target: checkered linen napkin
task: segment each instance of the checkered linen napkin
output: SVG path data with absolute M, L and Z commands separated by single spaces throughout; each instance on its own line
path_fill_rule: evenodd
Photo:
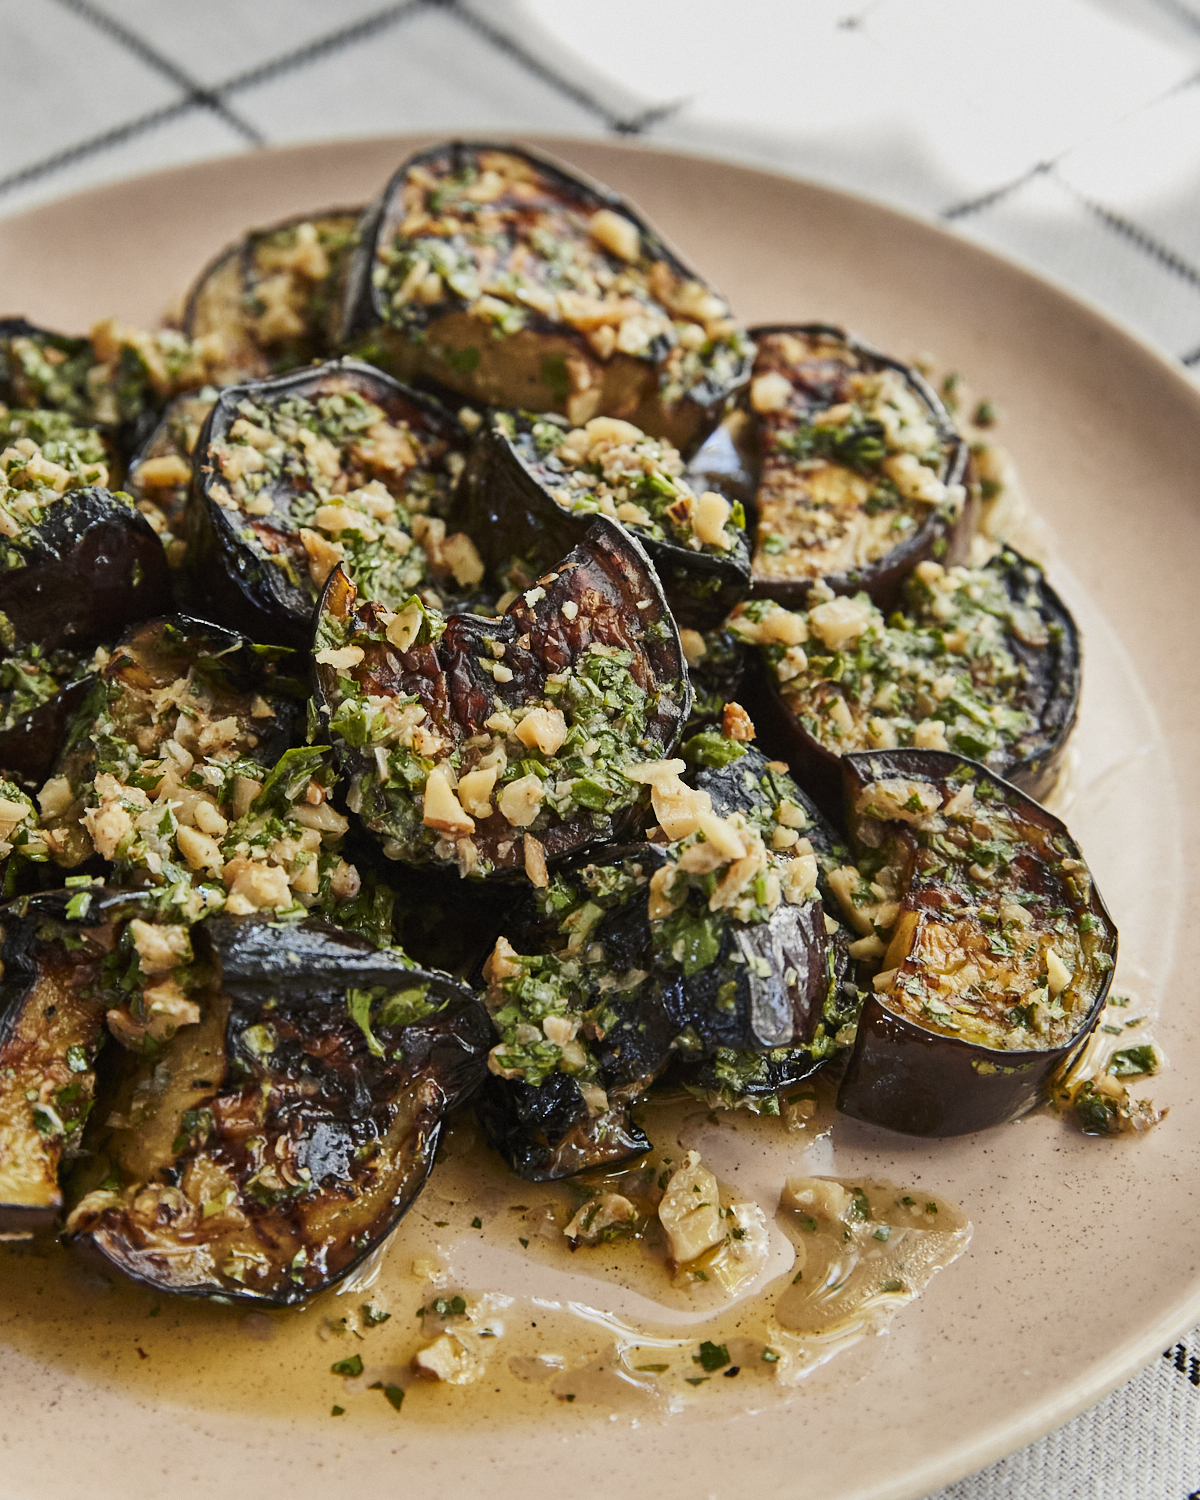
M 941 221 L 1018 258 L 1094 301 L 1200 374 L 1200 0 L 743 0 L 404 0 L 381 8 L 371 0 L 203 0 L 26 0 L 0 8 L 5 104 L 0 143 L 0 216 L 99 182 L 263 144 L 405 132 L 620 134 L 739 159 L 832 183 Z M 1200 1500 L 1200 1329 L 1088 1413 L 987 1470 L 951 1485 L 929 1500 Z

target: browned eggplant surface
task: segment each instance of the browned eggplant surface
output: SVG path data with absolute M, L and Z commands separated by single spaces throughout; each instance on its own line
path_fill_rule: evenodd
M 339 265 L 351 244 L 361 208 L 301 216 L 248 234 L 240 242 L 226 249 L 203 273 L 189 295 L 184 320 L 185 331 L 190 338 L 217 337 L 222 353 L 211 378 L 220 385 L 259 379 L 327 357 L 334 352 L 328 339 Z
M 753 349 L 725 301 L 686 267 L 624 200 L 545 159 L 514 147 L 455 142 L 418 154 L 403 165 L 365 215 L 344 291 L 342 345 L 407 380 L 423 375 L 480 403 L 564 414 L 577 426 L 598 415 L 619 416 L 683 449 L 714 426 L 725 400 L 747 377 Z
M 735 1086 L 719 1094 L 736 1072 L 744 1095 L 805 1076 L 846 1041 L 838 1036 L 855 1006 L 842 992 L 846 948 L 831 936 L 818 892 L 820 869 L 810 832 L 827 854 L 833 851 L 817 815 L 788 777 L 757 752 L 736 744 L 728 755 L 712 733 L 697 752 L 714 764 L 698 766 L 689 786 L 681 780 L 682 760 L 658 766 L 651 790 L 662 842 L 609 848 L 571 862 L 542 893 L 528 896 L 511 917 L 486 966 L 488 1005 L 501 1038 L 489 1056 L 490 1077 L 478 1107 L 489 1136 L 519 1174 L 539 1181 L 638 1153 L 648 1145 L 628 1110 L 675 1061 L 719 1102 L 734 1102 Z
M 1117 933 L 1077 845 L 1058 818 L 983 767 L 941 751 L 902 750 L 851 754 L 843 759 L 849 828 L 856 864 L 833 873 L 831 883 L 860 938 L 851 951 L 856 958 L 879 962 L 839 1096 L 839 1109 L 863 1120 L 917 1136 L 959 1135 L 1014 1119 L 1046 1100 L 1052 1074 L 1080 1048 L 1104 1007 L 1117 951 Z
M 963 481 L 968 454 L 941 402 L 919 374 L 831 326 L 803 325 L 755 329 L 758 350 L 749 395 L 760 443 L 756 543 L 753 561 L 753 591 L 792 606 L 802 603 L 812 583 L 821 578 L 837 593 L 867 592 L 884 610 L 892 608 L 906 575 L 925 557 L 950 564 L 962 561 L 974 522 Z
M 634 533 L 653 562 L 676 620 L 684 627 L 717 628 L 750 586 L 749 552 L 743 506 L 712 489 L 694 491 L 683 476 L 683 460 L 669 440 L 649 437 L 633 424 L 610 417 L 595 417 L 577 429 L 558 416 L 498 411 L 489 417 L 474 446 L 459 499 L 463 527 L 478 541 L 488 570 L 505 587 L 521 587 L 579 542 L 595 514 L 607 515 Z
M 456 866 L 466 876 L 525 871 L 536 884 L 546 883 L 546 862 L 618 836 L 645 804 L 642 767 L 669 754 L 687 717 L 691 697 L 678 634 L 653 570 L 639 544 L 615 522 L 597 517 L 582 544 L 515 600 L 499 620 L 459 614 L 444 620 L 414 598 L 395 614 L 377 602 L 362 602 L 341 568 L 332 575 L 323 597 L 316 633 L 317 710 L 349 783 L 347 805 L 380 840 L 389 859 Z
M 478 1087 L 492 1033 L 480 999 L 447 976 L 415 968 L 396 950 L 384 951 L 324 923 L 280 924 L 260 918 L 218 917 L 204 925 L 209 971 L 199 1023 L 182 1029 L 154 1058 L 130 1058 L 115 1091 L 107 1124 L 88 1145 L 99 1154 L 68 1220 L 68 1233 L 133 1278 L 164 1291 L 280 1306 L 302 1303 L 341 1280 L 380 1244 L 413 1202 L 431 1169 L 444 1116 Z
M 465 439 L 455 421 L 432 400 L 407 389 L 366 365 L 346 360 L 223 391 L 204 426 L 195 455 L 195 481 L 187 518 L 184 576 L 191 608 L 255 639 L 308 648 L 314 604 L 333 567 L 343 563 L 364 595 L 394 608 L 419 589 L 436 606 L 444 589 L 474 587 L 484 573 L 476 549 L 465 535 L 446 536 L 444 515 L 462 464 Z
M 3 934 L 3 977 L 0 981 L 0 1233 L 31 1233 L 55 1224 L 63 1201 L 59 1178 L 64 1159 L 77 1152 L 95 1095 L 95 1059 L 104 1037 L 105 1012 L 111 1001 L 106 972 L 115 941 L 115 906 L 128 906 L 127 896 L 91 891 L 56 892 L 13 902 L 0 911 Z
M 945 568 L 929 559 L 919 564 L 904 585 L 901 609 L 886 618 L 866 595 L 834 596 L 817 586 L 804 607 L 792 612 L 770 600 L 752 600 L 739 607 L 730 628 L 757 649 L 758 668 L 752 708 L 765 733 L 787 753 L 797 773 L 826 806 L 837 807 L 841 799 L 840 756 L 851 751 L 910 747 L 951 751 L 981 762 L 1032 795 L 1043 795 L 1053 784 L 1076 717 L 1082 674 L 1082 653 L 1075 621 L 1036 565 L 1006 547 L 982 569 Z
M 725 624 L 715 629 L 700 631 L 687 627 L 681 628 L 680 635 L 693 692 L 693 706 L 685 734 L 691 734 L 703 728 L 722 725 L 729 705 L 736 705 L 746 668 L 747 648 L 740 636 Z

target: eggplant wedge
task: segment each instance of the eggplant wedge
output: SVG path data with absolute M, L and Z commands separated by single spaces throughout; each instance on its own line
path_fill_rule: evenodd
M 975 506 L 963 483 L 969 453 L 940 400 L 918 372 L 872 349 L 838 328 L 816 324 L 754 329 L 758 350 L 748 400 L 758 431 L 757 537 L 753 560 L 753 592 L 796 608 L 814 583 L 821 578 L 836 594 L 866 591 L 885 612 L 896 603 L 902 583 L 917 563 L 929 557 L 948 566 L 964 560 L 974 525 Z
M 188 509 L 183 577 L 191 607 L 254 639 L 305 648 L 311 643 L 312 614 L 322 587 L 335 566 L 343 562 L 364 594 L 394 608 L 420 588 L 430 603 L 440 603 L 439 583 L 471 588 L 484 573 L 477 552 L 466 536 L 446 536 L 443 516 L 464 461 L 465 438 L 454 419 L 435 402 L 354 361 L 343 360 L 266 381 L 223 389 L 207 420 L 195 452 L 195 479 Z
M 489 573 L 508 587 L 522 587 L 581 540 L 595 514 L 605 514 L 634 533 L 653 563 L 678 624 L 701 629 L 717 627 L 749 589 L 750 568 L 743 507 L 713 490 L 693 491 L 683 476 L 683 460 L 669 440 L 652 438 L 628 422 L 600 416 L 575 429 L 563 418 L 525 412 L 492 412 L 475 442 L 457 508 L 463 528 L 477 541 Z
M 490 1138 L 520 1176 L 541 1181 L 640 1153 L 649 1145 L 629 1111 L 671 1064 L 682 1060 L 704 1087 L 703 1060 L 804 1053 L 804 1076 L 835 1050 L 843 1023 L 829 1024 L 843 1003 L 840 991 L 847 963 L 844 944 L 830 934 L 819 892 L 820 870 L 813 845 L 798 830 L 817 832 L 818 818 L 789 779 L 752 750 L 693 775 L 693 788 L 679 779 L 683 761 L 662 762 L 651 785 L 663 842 L 609 848 L 571 862 L 542 893 L 528 896 L 512 916 L 486 965 L 487 1003 L 500 1038 L 489 1057 L 490 1078 L 476 1106 Z
M 395 614 L 376 602 L 361 602 L 343 570 L 333 572 L 322 599 L 316 631 L 316 709 L 349 785 L 347 805 L 382 843 L 386 857 L 412 864 L 455 865 L 467 877 L 524 872 L 544 885 L 547 865 L 584 847 L 620 837 L 646 804 L 638 768 L 670 754 L 689 712 L 691 697 L 679 637 L 653 569 L 638 543 L 614 521 L 596 518 L 581 544 L 514 601 L 499 620 L 459 613 L 445 620 L 413 598 Z
M 180 395 L 168 405 L 156 427 L 130 461 L 124 480 L 125 487 L 162 541 L 172 567 L 178 567 L 182 557 L 186 507 L 191 485 L 194 453 L 205 421 L 216 400 L 216 392 L 207 389 L 203 392 Z
M 729 396 L 746 382 L 753 350 L 725 301 L 692 272 L 622 198 L 540 156 L 509 146 L 454 141 L 423 152 L 404 163 L 363 217 L 357 249 L 348 266 L 341 313 L 341 345 L 406 380 L 427 378 L 483 404 L 565 414 L 575 427 L 598 415 L 619 417 L 683 449 L 707 435 Z
M 0 606 L 6 645 L 10 650 L 36 644 L 46 653 L 113 640 L 129 622 L 171 608 L 171 586 L 165 556 L 154 532 L 127 497 L 87 483 L 60 463 L 50 463 L 30 439 L 0 454 Z
M 340 262 L 350 248 L 362 209 L 357 208 L 296 217 L 267 228 L 255 230 L 222 252 L 202 273 L 187 299 L 183 330 L 192 339 L 216 336 L 223 352 L 212 379 L 219 385 L 257 380 L 331 356 L 329 333 Z
M 66 1159 L 77 1153 L 96 1092 L 95 1060 L 105 1038 L 105 1011 L 110 1002 L 105 977 L 114 937 L 114 908 L 127 915 L 128 895 L 88 890 L 84 892 L 55 892 L 16 901 L 1 910 L 3 977 L 0 981 L 0 1234 L 30 1234 L 53 1227 L 64 1203 L 59 1177 Z
M 1044 796 L 1053 785 L 1076 718 L 1082 675 L 1082 649 L 1075 621 L 1038 566 L 1006 547 L 982 569 L 945 568 L 930 559 L 920 563 L 904 585 L 901 608 L 886 618 L 867 596 L 830 596 L 827 590 L 810 593 L 807 608 L 789 611 L 769 600 L 753 600 L 739 607 L 730 628 L 757 651 L 750 701 L 755 719 L 774 744 L 784 749 L 798 776 L 830 810 L 841 806 L 840 757 L 852 751 L 909 747 L 946 750 L 979 761 L 1032 796 Z
M 67 1220 L 68 1237 L 134 1279 L 161 1291 L 271 1306 L 294 1306 L 337 1284 L 379 1246 L 414 1202 L 431 1170 L 444 1116 L 472 1093 L 484 1074 L 491 1029 L 479 997 L 447 976 L 418 969 L 396 950 L 378 951 L 364 940 L 317 922 L 290 926 L 258 918 L 216 917 L 203 926 L 211 972 L 199 1023 L 184 1029 L 154 1059 L 130 1057 L 116 1088 L 106 1129 L 89 1142 L 98 1160 Z
M 979 764 L 939 751 L 899 750 L 852 754 L 843 758 L 848 823 L 855 862 L 830 877 L 846 916 L 861 935 L 855 955 L 876 954 L 878 963 L 837 1102 L 844 1114 L 917 1137 L 961 1135 L 1017 1118 L 1048 1099 L 1051 1079 L 1082 1047 L 1103 1010 L 1116 958 L 1118 934 L 1076 843 L 1062 823 L 1033 800 Z

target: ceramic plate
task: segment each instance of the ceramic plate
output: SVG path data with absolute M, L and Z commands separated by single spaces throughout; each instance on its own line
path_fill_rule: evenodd
M 540 143 L 631 197 L 728 296 L 748 323 L 821 319 L 845 324 L 900 357 L 927 350 L 996 401 L 1027 488 L 1057 539 L 1051 574 L 1076 610 L 1088 650 L 1071 823 L 1121 928 L 1120 983 L 1136 992 L 1172 1065 L 1154 1090 L 1171 1115 L 1145 1139 L 1086 1140 L 1047 1115 L 957 1141 L 911 1141 L 844 1120 L 808 1154 L 791 1137 L 715 1127 L 724 1176 L 767 1194 L 795 1170 L 912 1183 L 960 1203 L 976 1226 L 971 1249 L 869 1345 L 822 1367 L 789 1404 L 708 1401 L 705 1420 L 660 1420 L 594 1405 L 493 1405 L 489 1380 L 450 1422 L 424 1423 L 411 1405 L 393 1421 L 328 1415 L 341 1383 L 331 1379 L 317 1403 L 300 1377 L 346 1347 L 288 1336 L 257 1345 L 276 1325 L 246 1319 L 241 1342 L 213 1344 L 205 1323 L 141 1295 L 129 1316 L 76 1324 L 43 1298 L 6 1299 L 0 1379 L 6 1494 L 108 1499 L 130 1491 L 201 1497 L 231 1483 L 250 1494 L 314 1484 L 364 1498 L 418 1485 L 449 1500 L 482 1492 L 538 1498 L 581 1485 L 674 1499 L 737 1492 L 847 1500 L 915 1498 L 1024 1444 L 1102 1396 L 1200 1316 L 1200 1210 L 1193 1145 L 1200 1031 L 1192 953 L 1200 907 L 1200 805 L 1193 788 L 1199 718 L 1200 394 L 1167 361 L 1066 292 L 956 236 L 828 189 L 693 157 L 591 142 Z M 260 152 L 146 177 L 54 203 L 0 224 L 0 309 L 73 332 L 106 315 L 155 322 L 214 253 L 246 227 L 309 209 L 365 201 L 418 141 L 397 139 Z M 493 1272 L 486 1244 L 464 1271 L 478 1289 Z M 405 1223 L 391 1253 L 412 1256 Z M 516 1237 L 495 1253 L 518 1265 Z

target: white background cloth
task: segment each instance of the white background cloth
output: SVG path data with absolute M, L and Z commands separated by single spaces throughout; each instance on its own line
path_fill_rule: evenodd
M 0 216 L 88 185 L 254 146 L 405 131 L 624 134 L 776 168 L 850 189 L 953 226 L 1089 297 L 1200 375 L 1200 0 L 665 0 L 251 0 L 0 0 L 0 55 L 5 69 L 0 134 Z M 930 1500 L 1200 1500 L 1200 1329 L 1091 1411 L 994 1467 L 948 1487 Z

